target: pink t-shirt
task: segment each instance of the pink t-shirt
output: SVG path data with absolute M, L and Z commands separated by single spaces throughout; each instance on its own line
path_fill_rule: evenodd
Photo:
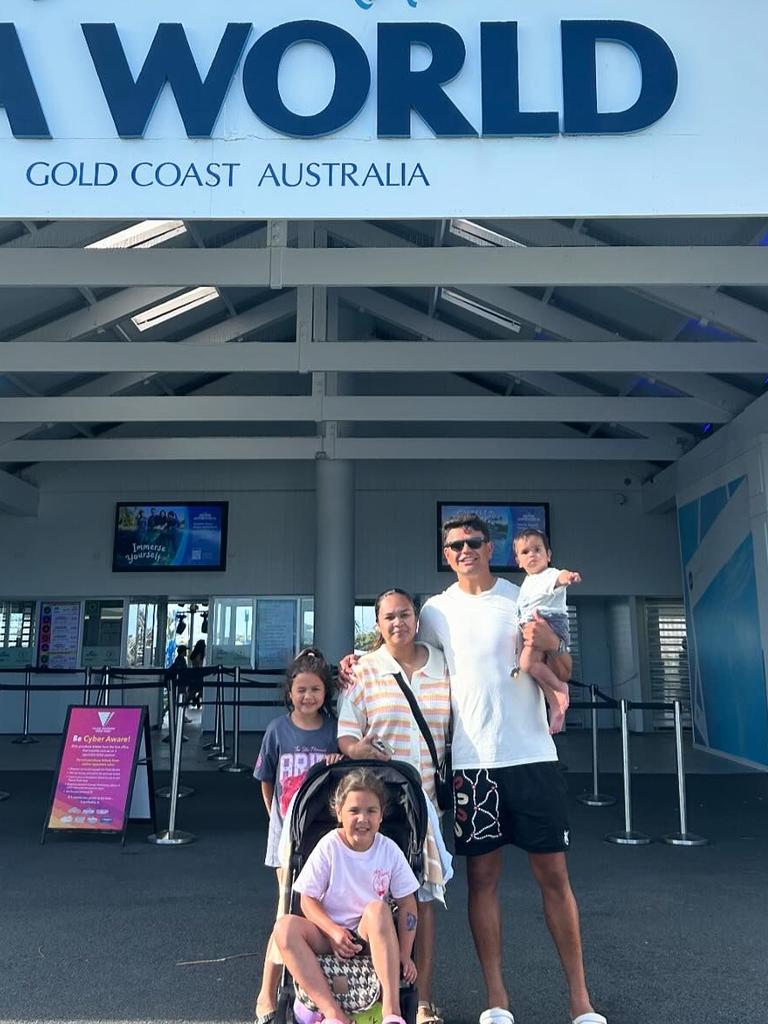
M 318 899 L 332 920 L 346 928 L 356 929 L 367 904 L 375 900 L 383 900 L 389 895 L 397 901 L 419 889 L 419 884 L 400 848 L 389 838 L 377 833 L 370 849 L 364 852 L 352 851 L 342 840 L 337 828 L 321 838 L 295 882 L 294 889 L 298 892 Z

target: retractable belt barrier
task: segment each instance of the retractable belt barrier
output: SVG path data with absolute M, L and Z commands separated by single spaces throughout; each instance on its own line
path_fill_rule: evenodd
M 601 692 L 596 685 L 588 685 L 572 679 L 569 685 L 584 689 L 589 689 L 591 700 L 587 702 L 572 702 L 569 707 L 590 709 L 591 719 L 592 789 L 577 796 L 577 800 L 587 806 L 596 807 L 611 806 L 617 801 L 612 795 L 600 793 L 598 785 L 599 771 L 598 742 L 598 723 L 597 716 L 599 708 L 608 708 L 612 709 L 618 707 L 617 701 Z
M 61 685 L 45 684 L 33 687 L 38 692 L 81 691 L 86 706 L 95 693 L 95 703 L 109 705 L 112 690 L 168 689 L 171 697 L 169 704 L 169 729 L 172 770 L 171 785 L 157 791 L 171 800 L 168 830 L 149 839 L 158 845 L 184 845 L 196 837 L 175 830 L 177 800 L 195 791 L 180 784 L 184 715 L 189 699 L 190 669 L 173 675 L 166 670 L 110 668 L 76 670 L 56 669 L 36 669 L 29 666 L 25 669 L 0 669 L 0 675 L 25 673 L 24 685 L 0 683 L 0 692 L 24 692 L 24 714 L 22 734 L 11 742 L 25 744 L 37 742 L 29 731 L 32 674 L 47 677 L 76 675 L 79 681 Z M 589 691 L 591 700 L 571 702 L 571 708 L 591 710 L 592 789 L 576 797 L 582 804 L 594 807 L 607 806 L 616 802 L 614 797 L 600 793 L 597 715 L 600 709 L 619 709 L 621 723 L 624 830 L 607 834 L 605 840 L 612 844 L 634 846 L 650 844 L 651 837 L 632 828 L 631 777 L 628 718 L 630 710 L 673 710 L 675 723 L 676 769 L 678 789 L 679 831 L 662 836 L 662 841 L 672 846 L 689 847 L 707 845 L 708 839 L 688 831 L 682 727 L 682 702 L 651 702 L 617 701 L 594 686 L 571 680 L 571 686 Z M 216 692 L 213 700 L 200 700 L 201 705 L 216 707 L 213 741 L 205 747 L 213 752 L 208 760 L 224 761 L 220 770 L 234 775 L 250 771 L 249 767 L 240 763 L 240 708 L 245 707 L 283 707 L 283 700 L 242 700 L 242 691 L 274 690 L 276 684 L 244 675 L 240 667 L 217 666 L 194 670 L 194 680 L 215 679 Z M 226 709 L 232 707 L 232 758 L 226 754 Z M 249 670 L 260 676 L 283 677 L 282 670 Z M 225 689 L 233 689 L 232 700 L 225 699 Z M 158 675 L 157 682 L 147 681 L 146 675 Z M 130 678 L 142 676 L 142 682 L 131 683 Z M 0 802 L 10 795 L 0 791 Z
M 670 845 L 684 847 L 693 847 L 707 845 L 708 839 L 687 831 L 687 818 L 681 714 L 681 703 L 678 699 L 673 702 L 639 702 L 620 700 L 620 707 L 622 742 L 622 767 L 624 798 L 624 830 L 610 833 L 605 838 L 607 842 L 619 845 L 632 846 L 648 845 L 652 840 L 650 835 L 632 829 L 631 783 L 631 768 L 629 752 L 629 740 L 628 717 L 630 710 L 674 710 L 675 721 L 676 766 L 678 789 L 679 831 L 662 837 L 662 841 Z

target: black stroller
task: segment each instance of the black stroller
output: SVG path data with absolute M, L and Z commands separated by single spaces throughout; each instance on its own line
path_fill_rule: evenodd
M 293 889 L 293 883 L 319 839 L 337 825 L 330 806 L 331 797 L 340 779 L 353 768 L 368 768 L 385 784 L 389 793 L 387 812 L 380 831 L 398 844 L 418 880 L 423 880 L 423 851 L 428 825 L 427 809 L 419 772 L 409 764 L 397 761 L 385 762 L 366 760 L 355 761 L 345 760 L 332 765 L 318 763 L 309 771 L 295 798 L 290 825 L 290 860 L 284 885 L 285 901 L 283 909 L 289 913 L 299 913 L 299 900 Z M 275 1024 L 294 1024 L 293 1005 L 296 993 L 293 980 L 284 966 L 277 1007 Z M 401 1014 L 407 1024 L 415 1024 L 418 1004 L 416 986 L 402 983 L 400 992 Z

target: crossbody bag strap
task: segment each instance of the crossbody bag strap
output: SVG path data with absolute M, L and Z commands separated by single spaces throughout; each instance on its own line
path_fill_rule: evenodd
M 407 700 L 417 725 L 427 745 L 435 770 L 439 771 L 439 763 L 434 739 L 427 723 L 417 703 L 414 695 L 411 689 L 404 680 L 401 673 L 393 673 L 393 677 Z

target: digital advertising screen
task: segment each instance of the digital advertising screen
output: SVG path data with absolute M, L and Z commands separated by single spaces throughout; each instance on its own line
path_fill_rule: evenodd
M 514 537 L 523 529 L 536 529 L 545 532 L 551 541 L 549 525 L 549 507 L 546 503 L 478 502 L 437 502 L 437 571 L 450 571 L 443 549 L 442 538 L 442 527 L 446 521 L 457 516 L 473 514 L 482 519 L 488 526 L 493 547 L 490 569 L 497 572 L 520 572 L 515 557 L 513 546 Z
M 222 571 L 226 566 L 226 552 L 228 503 L 224 502 L 199 503 L 149 503 L 145 504 L 117 503 L 113 554 L 113 572 Z

